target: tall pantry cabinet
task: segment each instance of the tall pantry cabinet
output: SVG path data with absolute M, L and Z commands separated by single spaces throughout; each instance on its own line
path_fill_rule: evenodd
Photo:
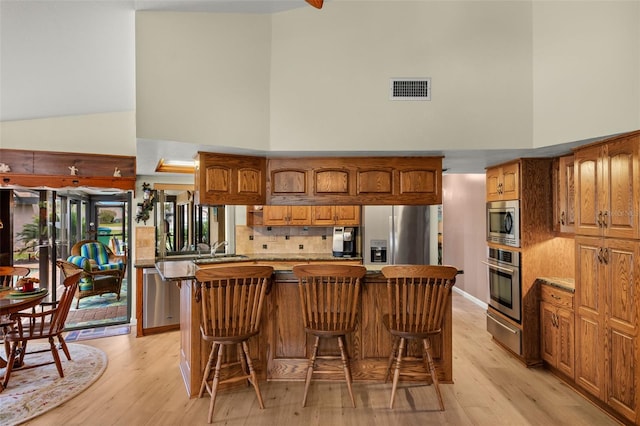
M 576 193 L 575 224 L 576 259 L 575 328 L 576 357 L 575 362 L 575 381 L 583 389 L 632 422 L 638 424 L 638 392 L 640 388 L 640 363 L 638 346 L 640 258 L 640 132 L 633 132 L 575 150 L 575 189 Z

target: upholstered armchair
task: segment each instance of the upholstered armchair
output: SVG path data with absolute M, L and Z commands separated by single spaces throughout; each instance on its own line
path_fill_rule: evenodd
M 75 294 L 77 300 L 76 309 L 79 308 L 80 299 L 87 297 L 111 293 L 115 293 L 117 300 L 120 300 L 120 294 L 126 268 L 126 258 L 115 254 L 103 243 L 93 240 L 84 240 L 75 244 L 71 250 L 71 254 L 66 261 L 60 261 L 59 265 L 63 271 L 64 275 L 67 276 L 81 270 L 83 275 Z
M 71 256 L 81 256 L 87 258 L 91 264 L 92 269 L 97 269 L 102 271 L 112 269 L 116 269 L 124 271 L 126 267 L 126 257 L 123 255 L 116 255 L 107 245 L 95 240 L 82 240 L 75 244 L 71 249 Z

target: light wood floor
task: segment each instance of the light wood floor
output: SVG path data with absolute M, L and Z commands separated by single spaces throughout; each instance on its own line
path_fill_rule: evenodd
M 387 408 L 391 384 L 354 384 L 357 408 L 351 408 L 346 387 L 341 383 L 313 383 L 306 408 L 301 407 L 303 382 L 266 382 L 260 384 L 267 408 L 260 411 L 253 388 L 219 393 L 214 414 L 214 424 L 235 425 L 426 425 L 612 425 L 619 424 L 545 370 L 526 368 L 493 343 L 485 328 L 484 310 L 454 292 L 453 362 L 454 384 L 441 385 L 446 411 L 438 412 L 435 393 L 431 386 L 401 384 L 393 411 Z M 206 425 L 208 398 L 188 400 L 178 368 L 179 333 L 172 332 L 148 337 L 119 336 L 80 342 L 106 350 L 110 362 L 103 376 L 86 391 L 59 407 L 27 423 L 35 425 Z

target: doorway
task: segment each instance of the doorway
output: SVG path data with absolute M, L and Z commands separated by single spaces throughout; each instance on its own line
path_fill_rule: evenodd
M 67 320 L 67 329 L 76 329 L 128 323 L 131 316 L 131 262 L 128 250 L 131 231 L 131 212 L 132 196 L 130 192 L 101 191 L 75 188 L 68 190 L 62 189 L 58 191 L 22 188 L 0 190 L 0 197 L 3 201 L 2 214 L 8 216 L 10 225 L 8 232 L 0 232 L 0 246 L 3 252 L 8 251 L 11 256 L 2 256 L 3 263 L 29 267 L 31 276 L 40 279 L 40 286 L 48 288 L 52 300 L 56 300 L 61 290 L 62 276 L 56 265 L 57 259 L 67 260 L 75 243 L 88 239 L 101 242 L 115 254 L 122 255 L 126 265 L 126 272 L 119 301 L 114 293 L 88 297 L 74 301 Z

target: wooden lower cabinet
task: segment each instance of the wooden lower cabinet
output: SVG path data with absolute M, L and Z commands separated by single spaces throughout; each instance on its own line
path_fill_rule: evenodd
M 300 304 L 296 279 L 291 272 L 280 271 L 275 273 L 275 279 L 269 292 L 263 314 L 260 334 L 250 340 L 250 351 L 260 380 L 289 381 L 305 381 L 307 356 L 312 349 L 313 340 L 305 334 L 300 318 Z M 357 381 L 383 382 L 392 343 L 390 335 L 382 324 L 381 314 L 386 308 L 386 282 L 380 273 L 370 274 L 366 277 L 362 287 L 360 308 L 355 332 L 347 338 L 347 347 L 351 360 L 353 379 Z M 199 330 L 200 314 L 199 305 L 195 298 L 195 288 L 192 280 L 184 280 L 181 289 L 181 339 L 180 368 L 189 396 L 197 397 L 203 372 L 210 348 L 200 338 Z M 444 383 L 452 383 L 452 332 L 451 301 L 445 315 L 443 332 L 441 338 L 432 340 L 434 359 L 440 381 Z M 321 353 L 339 355 L 338 343 L 323 338 L 320 348 Z M 408 349 L 408 355 L 419 356 L 422 348 L 413 342 Z M 406 366 L 423 372 L 424 366 L 419 360 L 414 363 L 408 362 Z M 337 368 L 335 379 L 344 380 L 342 370 Z
M 574 326 L 573 293 L 543 284 L 541 288 L 540 316 L 541 320 L 541 357 L 548 365 L 556 369 L 572 379 L 574 378 Z
M 638 241 L 606 238 L 576 236 L 576 243 L 576 336 L 575 381 L 579 387 L 592 395 L 629 421 L 638 424 L 638 392 L 640 384 L 638 349 L 638 318 L 640 263 L 640 245 Z

